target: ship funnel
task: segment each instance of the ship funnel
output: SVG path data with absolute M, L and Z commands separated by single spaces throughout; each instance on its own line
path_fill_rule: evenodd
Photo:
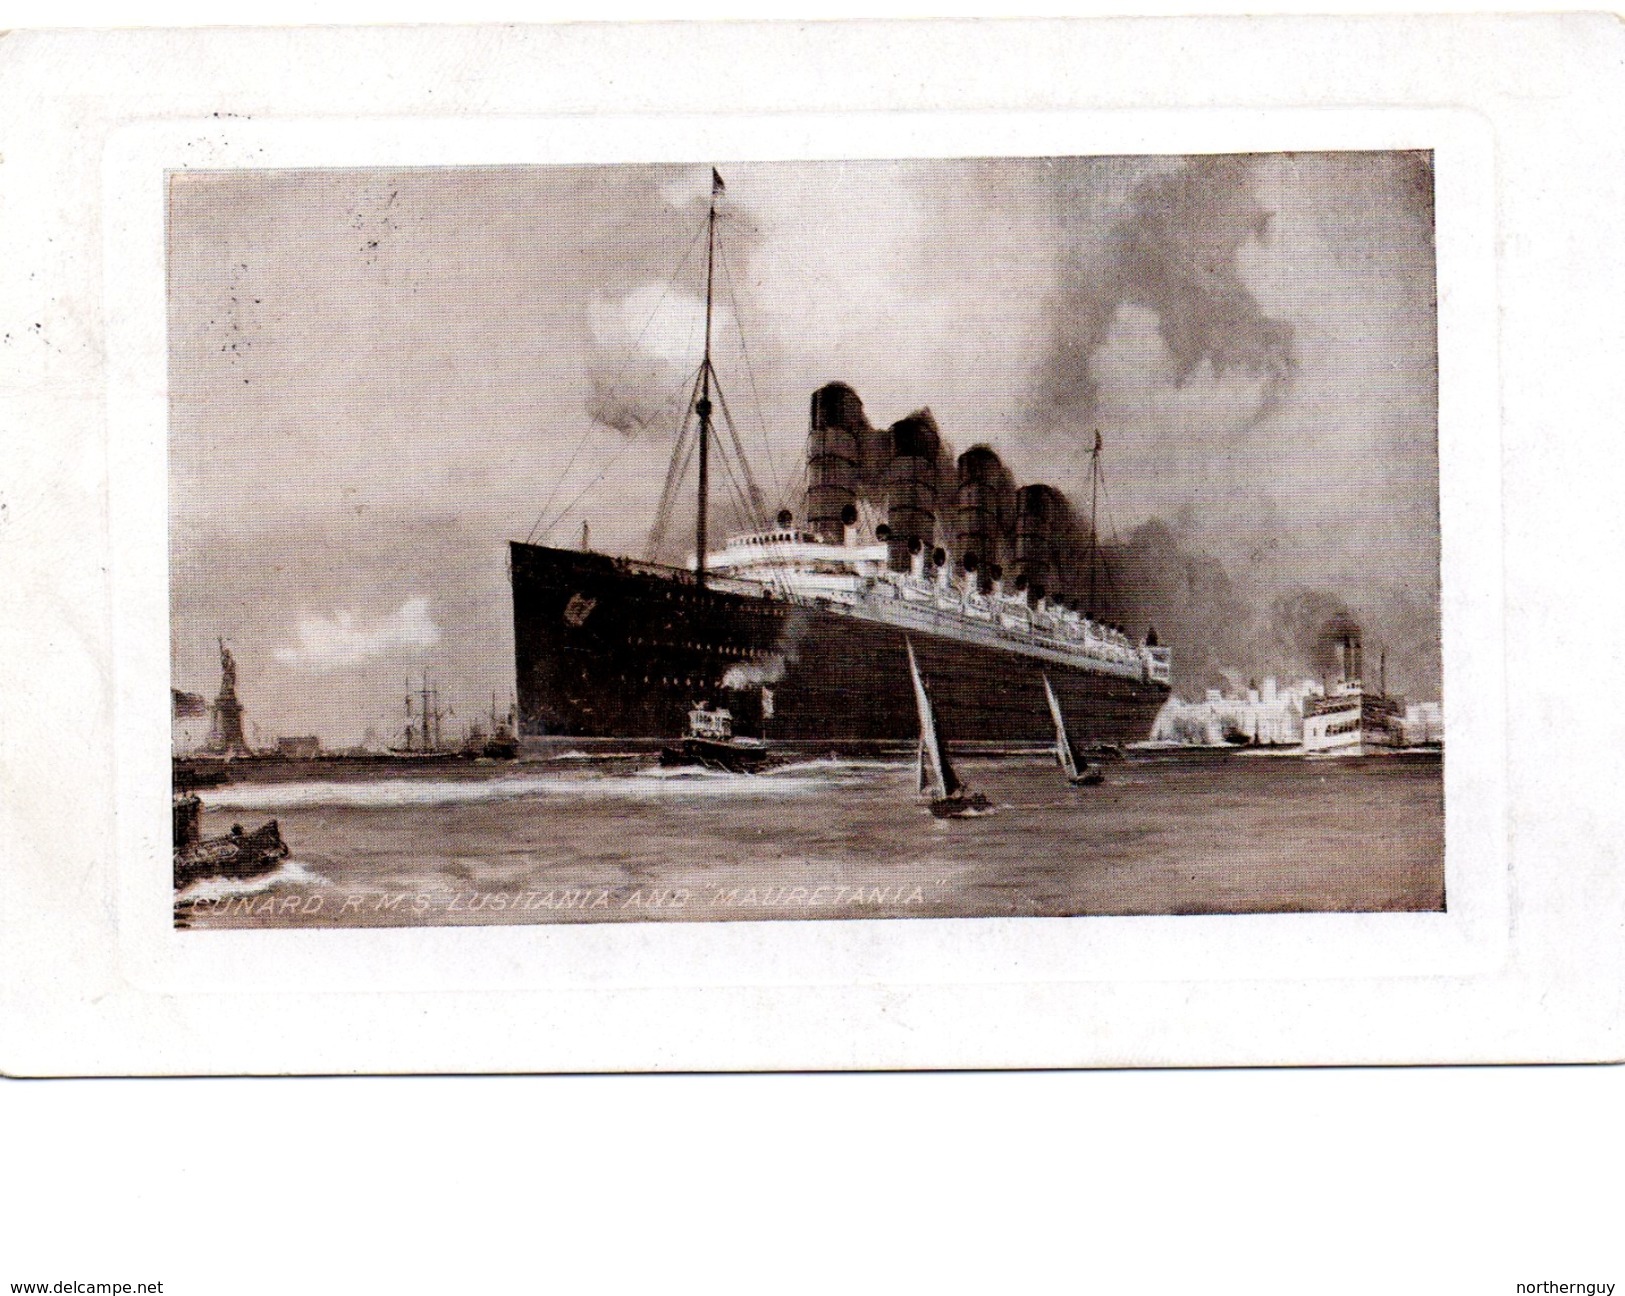
M 874 435 L 856 392 L 844 383 L 829 383 L 812 393 L 807 448 L 808 487 L 807 492 L 807 524 L 824 541 L 835 542 L 842 538 L 841 515 L 843 509 L 855 502 L 861 485 L 866 439 Z
M 906 547 L 909 558 L 911 576 L 917 580 L 923 580 L 926 556 L 922 542 L 916 537 L 911 537 L 907 542 Z
M 777 526 L 781 529 L 789 528 L 793 522 L 793 513 L 788 509 L 781 509 L 778 513 L 776 518 Z
M 961 552 L 974 552 L 992 564 L 1012 558 L 1015 521 L 1015 484 L 1011 474 L 992 447 L 982 444 L 974 446 L 959 456 L 956 465 L 953 516 L 953 539 Z M 981 579 L 982 588 L 988 588 L 990 579 L 985 570 Z
M 849 547 L 854 546 L 858 543 L 858 523 L 859 515 L 856 506 L 848 503 L 841 511 L 840 518 L 843 528 L 843 540 L 845 545 Z
M 937 571 L 937 585 L 940 590 L 947 591 L 952 587 L 953 571 L 953 564 L 950 556 L 944 548 L 938 547 L 933 551 L 932 559 Z
M 889 565 L 895 570 L 901 570 L 906 558 L 900 537 L 919 537 L 927 541 L 937 534 L 938 487 L 941 440 L 934 416 L 925 408 L 896 422 L 890 430 L 892 455 L 886 477 L 887 517 L 894 533 L 889 548 Z

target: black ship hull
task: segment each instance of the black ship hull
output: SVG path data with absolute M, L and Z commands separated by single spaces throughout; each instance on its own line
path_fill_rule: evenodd
M 764 590 L 761 595 L 697 584 L 692 574 L 598 554 L 513 543 L 511 553 L 518 708 L 524 738 L 671 739 L 686 730 L 688 711 L 701 701 L 730 709 L 737 732 L 776 743 L 849 750 L 912 747 L 919 731 L 904 639 L 913 643 L 944 731 L 956 747 L 1053 746 L 1054 732 L 1042 681 L 1047 673 L 1078 742 L 1123 744 L 1145 740 L 1169 690 L 1166 684 L 1105 673 L 943 633 L 903 627 Z

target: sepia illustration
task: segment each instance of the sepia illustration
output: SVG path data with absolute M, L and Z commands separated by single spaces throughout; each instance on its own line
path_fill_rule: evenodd
M 1392 152 L 171 172 L 167 190 L 174 923 L 181 929 L 1442 911 L 1445 899 L 1436 298 L 1431 154 Z

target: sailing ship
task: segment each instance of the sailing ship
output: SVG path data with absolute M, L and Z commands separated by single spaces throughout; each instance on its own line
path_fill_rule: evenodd
M 425 672 L 418 688 L 414 690 L 409 678 L 406 685 L 405 706 L 405 722 L 400 743 L 389 747 L 391 756 L 422 758 L 455 756 L 465 754 L 462 750 L 444 745 L 443 722 L 452 713 L 441 707 L 439 689 L 433 686 Z
M 719 204 L 726 186 L 714 167 L 706 222 L 705 343 L 642 560 L 590 551 L 545 545 L 533 534 L 509 547 L 520 737 L 584 742 L 671 737 L 701 701 L 727 709 L 734 732 L 789 749 L 905 751 L 917 726 L 904 641 L 940 686 L 935 705 L 955 729 L 985 745 L 1046 746 L 1051 722 L 1038 684 L 1044 673 L 1084 742 L 1121 744 L 1144 739 L 1170 690 L 1170 653 L 1149 634 L 1137 641 L 1094 605 L 1098 551 L 1092 510 L 1086 530 L 1062 492 L 1041 483 L 1021 487 L 988 445 L 953 455 L 928 408 L 883 429 L 871 426 L 855 389 L 829 382 L 811 395 L 806 484 L 799 515 L 786 506 L 772 519 L 748 463 L 713 361 L 712 327 Z M 698 464 L 692 551 L 686 567 L 658 562 L 691 462 Z M 750 528 L 713 548 L 709 520 L 714 456 Z
M 905 638 L 909 670 L 916 703 L 919 730 L 918 751 L 918 784 L 921 795 L 928 796 L 931 813 L 938 818 L 953 818 L 984 815 L 992 812 L 992 805 L 984 794 L 970 790 L 953 768 L 920 671 L 912 643 Z
M 1076 786 L 1094 786 L 1104 782 L 1104 777 L 1099 767 L 1091 764 L 1080 765 L 1067 732 L 1063 713 L 1047 674 L 1042 678 L 1048 705 L 1054 722 L 1056 739 L 1055 754 L 1059 764 L 1069 782 Z

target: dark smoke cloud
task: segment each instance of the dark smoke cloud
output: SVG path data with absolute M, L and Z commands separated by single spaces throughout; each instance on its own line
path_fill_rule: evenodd
M 1239 368 L 1262 379 L 1262 397 L 1254 422 L 1274 407 L 1294 372 L 1293 331 L 1289 323 L 1268 316 L 1242 280 L 1236 259 L 1243 246 L 1266 235 L 1272 215 L 1260 204 L 1252 160 L 1242 155 L 1191 158 L 1174 173 L 1144 178 L 1132 190 L 1129 210 L 1113 228 L 1108 255 L 1102 259 L 1074 257 L 1073 282 L 1055 299 L 1053 349 L 1046 366 L 1039 404 L 1047 418 L 1086 422 L 1095 416 L 1099 391 L 1089 365 L 1104 343 L 1120 306 L 1133 304 L 1153 312 L 1182 384 L 1206 362 L 1217 375 Z
M 1211 556 L 1191 551 L 1166 522 L 1156 518 L 1134 529 L 1124 543 L 1103 550 L 1109 576 L 1106 615 L 1138 637 L 1154 627 L 1162 643 L 1174 646 L 1175 684 L 1184 692 L 1199 695 L 1204 688 L 1226 686 L 1237 662 L 1244 661 L 1241 630 L 1250 620 L 1250 609 L 1221 562 Z
M 1306 586 L 1277 594 L 1234 578 L 1222 561 L 1192 543 L 1188 532 L 1157 518 L 1134 529 L 1123 543 L 1102 548 L 1110 576 L 1102 614 L 1138 636 L 1154 626 L 1161 641 L 1173 649 L 1175 691 L 1187 698 L 1199 698 L 1208 687 L 1237 691 L 1273 674 L 1284 683 L 1301 679 L 1336 679 L 1341 673 L 1336 645 L 1345 633 L 1358 633 L 1363 640 L 1367 681 L 1375 684 L 1386 651 L 1389 685 L 1423 700 L 1439 696 L 1439 654 L 1436 619 L 1424 601 L 1402 589 L 1378 590 L 1365 605 L 1352 606 L 1335 592 Z
M 1325 590 L 1302 589 L 1278 595 L 1269 602 L 1264 615 L 1268 633 L 1261 645 L 1269 660 L 1290 673 L 1315 678 L 1335 678 L 1341 671 L 1337 645 L 1345 634 L 1360 634 L 1360 627 L 1343 599 Z

